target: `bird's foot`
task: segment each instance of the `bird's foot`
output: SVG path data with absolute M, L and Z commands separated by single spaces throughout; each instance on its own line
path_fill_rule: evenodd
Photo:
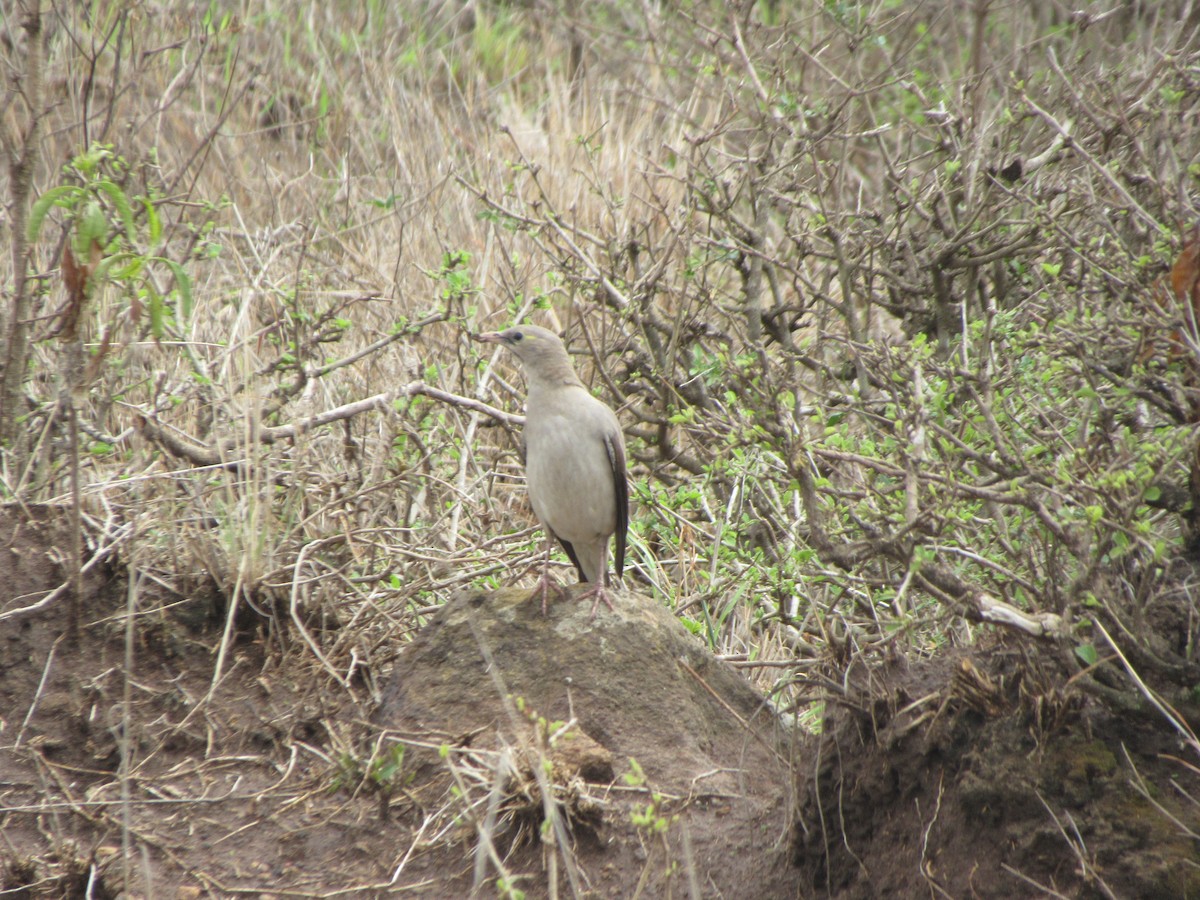
M 615 611 L 613 604 L 603 583 L 598 584 L 581 594 L 578 599 L 586 599 L 590 597 L 595 598 L 591 613 L 589 619 L 595 619 L 601 602 L 607 606 L 610 611 Z
M 557 596 L 560 592 L 559 588 L 550 578 L 547 572 L 543 572 L 534 588 L 531 598 L 536 597 L 540 595 L 541 601 L 541 609 L 543 616 L 548 615 L 548 602 L 552 592 Z

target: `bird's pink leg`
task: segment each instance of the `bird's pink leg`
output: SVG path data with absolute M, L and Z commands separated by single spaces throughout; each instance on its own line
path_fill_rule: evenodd
M 556 588 L 549 577 L 548 572 L 544 571 L 536 584 L 533 592 L 532 597 L 541 596 L 541 609 L 543 616 L 548 615 L 548 601 L 552 588 Z
M 613 605 L 602 579 L 593 587 L 581 594 L 578 599 L 586 599 L 590 597 L 596 598 L 590 616 L 590 620 L 596 617 L 601 601 L 608 607 L 610 611 L 615 611 Z
M 557 591 L 557 586 L 552 581 L 549 574 L 550 560 L 553 538 L 547 535 L 546 550 L 541 574 L 531 596 L 541 595 L 541 611 L 544 616 L 548 614 L 548 601 L 552 587 Z

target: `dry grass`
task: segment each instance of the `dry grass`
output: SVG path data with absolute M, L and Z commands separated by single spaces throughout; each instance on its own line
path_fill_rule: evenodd
M 479 46 L 459 14 L 441 9 L 425 36 L 393 15 L 362 22 L 352 10 L 271 11 L 203 25 L 184 7 L 139 9 L 129 17 L 121 72 L 112 53 L 94 50 L 111 20 L 88 21 L 81 11 L 63 9 L 47 64 L 63 103 L 54 107 L 34 192 L 42 193 L 59 177 L 54 164 L 81 150 L 81 73 L 96 55 L 95 83 L 120 85 L 109 131 L 90 138 L 113 140 L 127 160 L 158 159 L 146 181 L 181 187 L 164 204 L 173 226 L 167 248 L 187 249 L 189 223 L 212 222 L 205 239 L 220 250 L 188 265 L 196 308 L 165 340 L 151 340 L 143 323 L 129 322 L 128 298 L 112 288 L 99 292 L 88 309 L 87 343 L 94 353 L 103 334 L 122 344 L 89 388 L 85 420 L 114 450 L 84 456 L 84 494 L 89 515 L 107 526 L 136 519 L 140 564 L 182 595 L 209 577 L 233 598 L 287 597 L 298 587 L 308 608 L 323 608 L 370 633 L 373 624 L 388 631 L 456 586 L 494 576 L 521 551 L 496 542 L 508 533 L 532 548 L 531 520 L 519 490 L 490 488 L 497 469 L 515 475 L 512 451 L 489 449 L 480 415 L 417 400 L 403 410 L 380 408 L 280 447 L 253 443 L 259 411 L 285 377 L 277 372 L 286 344 L 310 378 L 275 419 L 289 422 L 420 380 L 440 389 L 513 407 L 513 396 L 487 387 L 496 359 L 478 362 L 467 332 L 500 325 L 541 297 L 554 304 L 544 320 L 563 328 L 577 307 L 537 241 L 482 220 L 475 190 L 503 198 L 517 159 L 539 167 L 539 189 L 594 234 L 626 233 L 628 213 L 606 204 L 600 191 L 634 197 L 644 168 L 663 151 L 664 137 L 646 104 L 613 103 L 610 85 L 575 101 L 560 62 L 569 54 L 561 36 L 538 16 L 501 12 L 519 47 L 541 49 L 542 62 L 522 64 L 494 85 L 485 82 L 497 52 Z M 10 494 L 68 502 L 53 434 L 45 434 L 5 474 Z M 224 455 L 241 463 L 235 473 L 170 458 L 138 438 L 130 423 L 140 413 L 181 437 L 228 444 Z M 436 274 L 446 254 L 469 254 L 467 291 L 449 297 Z M 315 370 L 368 351 L 404 323 L 425 318 L 435 323 L 318 378 Z M 38 342 L 33 369 L 42 374 L 58 370 L 56 343 Z M 349 320 L 337 343 L 323 345 L 313 321 Z M 49 374 L 30 384 L 34 402 L 52 404 L 57 387 Z M 37 270 L 50 272 L 52 242 L 34 258 Z M 574 140 L 585 134 L 604 145 L 593 153 Z M 46 311 L 62 303 L 51 276 Z M 306 563 L 297 569 L 298 548 L 315 541 Z

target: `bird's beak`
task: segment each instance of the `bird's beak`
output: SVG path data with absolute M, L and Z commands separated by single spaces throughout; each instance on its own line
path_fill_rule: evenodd
M 482 333 L 475 336 L 476 341 L 488 343 L 503 343 L 503 338 L 500 332 L 491 332 L 487 333 Z

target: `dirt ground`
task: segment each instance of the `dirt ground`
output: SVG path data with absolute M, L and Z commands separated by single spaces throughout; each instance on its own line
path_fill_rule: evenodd
M 327 669 L 305 643 L 255 621 L 238 633 L 213 685 L 224 617 L 210 590 L 186 597 L 161 596 L 145 583 L 131 592 L 122 567 L 88 574 L 77 647 L 66 638 L 67 594 L 17 616 L 63 582 L 66 532 L 62 515 L 8 509 L 1 518 L 0 584 L 0 897 L 271 897 L 516 895 L 619 897 L 1200 897 L 1200 783 L 1194 754 L 1154 709 L 1114 710 L 1100 698 L 1075 690 L 1067 675 L 1027 642 L 1003 641 L 922 661 L 850 665 L 818 736 L 788 734 L 742 676 L 715 660 L 670 614 L 631 594 L 590 621 L 588 604 L 560 597 L 545 618 L 522 590 L 456 594 L 402 650 L 386 671 Z
M 524 590 L 458 595 L 406 647 L 386 676 L 361 668 L 349 679 L 330 673 L 296 640 L 286 646 L 257 622 L 238 635 L 218 685 L 211 685 L 225 615 L 203 591 L 193 598 L 163 597 L 143 588 L 135 627 L 127 631 L 128 582 L 119 569 L 90 575 L 78 648 L 65 639 L 68 599 L 0 622 L 0 827 L 0 885 L 8 896 L 116 896 L 161 897 L 229 896 L 300 897 L 410 895 L 437 897 L 506 896 L 499 879 L 531 898 L 546 896 L 554 879 L 562 896 L 795 896 L 801 874 L 790 861 L 790 766 L 783 739 L 758 695 L 732 670 L 714 660 L 670 614 L 630 594 L 590 621 L 590 603 L 559 598 L 545 618 Z M 0 525 L 9 550 L 2 558 L 6 612 L 29 605 L 62 582 L 63 517 L 9 513 Z
M 1024 644 L 998 642 L 984 650 L 949 654 L 914 666 L 898 661 L 892 669 L 871 673 L 875 689 L 850 698 L 826 719 L 826 734 L 797 761 L 801 796 L 795 856 L 814 895 L 847 898 L 927 896 L 997 898 L 1023 897 L 1200 898 L 1200 778 L 1195 751 L 1150 708 L 1116 712 L 1102 701 L 1069 688 L 1066 675 Z

